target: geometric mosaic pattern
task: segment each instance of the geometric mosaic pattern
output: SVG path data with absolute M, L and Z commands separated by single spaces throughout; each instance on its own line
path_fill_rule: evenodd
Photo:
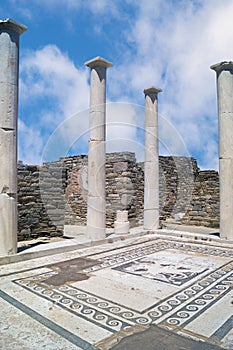
M 186 278 L 184 278 L 182 283 L 175 284 L 177 288 L 175 292 L 160 300 L 160 301 L 141 311 L 127 307 L 88 292 L 70 284 L 57 287 L 46 284 L 46 280 L 58 273 L 54 270 L 41 274 L 35 274 L 30 277 L 14 280 L 15 283 L 39 296 L 55 303 L 69 312 L 93 323 L 113 333 L 131 326 L 135 324 L 159 324 L 169 328 L 175 326 L 184 327 L 209 307 L 218 301 L 230 291 L 233 283 L 233 261 L 230 260 L 233 256 L 232 250 L 212 247 L 199 244 L 182 243 L 158 239 L 142 244 L 136 244 L 130 248 L 120 250 L 120 252 L 114 252 L 105 253 L 104 256 L 92 255 L 86 258 L 96 259 L 98 263 L 81 271 L 84 273 L 94 273 L 100 270 L 108 268 L 126 272 L 126 268 L 142 262 L 150 261 L 151 256 L 156 256 L 155 252 L 165 252 L 169 250 L 178 251 L 182 254 L 189 252 L 201 254 L 204 256 L 218 256 L 228 258 L 220 267 L 213 269 L 202 269 L 198 272 L 186 272 Z M 169 283 L 173 284 L 174 280 L 174 275 L 172 281 L 164 281 L 160 278 L 160 282 Z

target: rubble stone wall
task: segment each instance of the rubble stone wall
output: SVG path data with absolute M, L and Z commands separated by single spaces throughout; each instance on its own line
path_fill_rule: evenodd
M 64 214 L 65 202 L 64 193 L 66 185 L 66 175 L 61 162 L 56 162 L 52 163 L 48 163 L 42 166 L 18 164 L 18 240 L 32 238 L 40 236 L 58 236 L 63 234 L 64 222 Z
M 190 203 L 187 209 L 186 214 L 182 220 L 182 223 L 189 225 L 200 225 L 215 228 L 219 227 L 219 219 L 220 215 L 219 208 L 219 175 L 217 171 L 212 171 L 208 170 L 206 171 L 199 171 L 195 181 L 195 185 Z
M 47 236 L 62 235 L 64 224 L 75 225 L 86 225 L 87 199 L 87 155 L 62 158 L 58 161 L 43 164 L 43 166 L 18 164 L 18 225 L 19 239 L 49 235 Z M 182 157 L 170 157 L 160 156 L 159 168 L 160 176 L 160 218 L 162 222 L 171 217 L 175 220 L 190 225 L 201 225 L 211 227 L 217 227 L 219 223 L 219 180 L 217 171 L 200 171 L 194 158 Z M 144 176 L 143 163 L 136 162 L 135 154 L 130 152 L 108 153 L 106 157 L 106 215 L 107 227 L 113 227 L 117 210 L 127 210 L 131 227 L 142 224 L 143 220 Z

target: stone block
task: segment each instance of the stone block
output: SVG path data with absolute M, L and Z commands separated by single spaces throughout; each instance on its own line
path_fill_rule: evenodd
M 233 207 L 233 178 L 232 173 L 233 175 L 233 159 L 220 159 L 219 163 L 220 177 L 220 237 L 233 240 L 233 223 L 232 219 Z
M 0 255 L 5 256 L 13 254 L 16 254 L 17 250 L 17 203 L 15 198 L 9 196 L 5 193 L 1 193 L 0 196 L 0 243 L 1 241 L 0 248 Z
M 105 179 L 105 142 L 101 141 L 90 141 L 89 144 L 89 158 L 88 165 L 89 163 L 88 170 L 88 194 L 93 197 L 101 197 L 105 196 L 105 186 L 106 188 Z
M 92 111 L 94 112 L 90 112 L 90 128 L 89 130 L 90 140 L 101 141 L 105 141 L 106 136 L 105 123 L 105 115 L 103 111 Z
M 105 232 L 106 230 L 105 225 L 106 227 L 106 215 L 105 198 L 104 200 L 100 198 L 96 197 L 88 197 L 87 219 L 87 237 L 91 239 L 92 240 L 100 240 L 105 238 L 106 236 Z
M 11 130 L 5 130 L 0 127 L 0 165 L 1 163 L 0 170 L 0 193 L 4 193 L 17 194 L 17 156 L 16 152 L 17 148 L 16 144 L 17 142 L 16 136 L 16 132 Z
M 144 209 L 145 209 L 159 208 L 159 194 L 157 190 L 155 189 L 148 189 L 148 192 L 145 188 L 144 197 Z
M 123 193 L 125 194 L 122 194 L 121 199 L 121 204 L 124 206 L 128 206 L 132 203 L 133 197 L 132 195 L 127 194 Z
M 219 142 L 219 157 L 222 158 L 233 158 L 233 136 L 232 138 L 233 130 L 233 112 L 231 113 L 220 113 L 219 116 L 219 131 L 220 135 Z M 233 97 L 232 95 L 232 99 L 233 101 Z
M 159 228 L 159 209 L 145 209 L 144 212 L 144 229 L 147 230 L 155 230 Z
M 101 111 L 105 110 L 106 92 L 106 68 L 104 67 L 96 67 L 92 69 L 91 70 L 91 79 L 90 100 L 90 112 L 97 111 Z
M 129 221 L 125 222 L 123 222 L 115 221 L 114 224 L 114 233 L 116 234 L 120 234 L 124 235 L 129 233 Z
M 17 86 L 5 83 L 0 82 L 0 128 L 3 128 L 15 130 L 17 129 L 17 107 L 18 99 L 17 90 Z
M 158 131 L 157 127 L 146 127 L 145 132 L 145 161 L 149 161 L 154 160 L 158 162 Z
M 125 210 L 125 211 L 118 210 L 117 213 L 116 217 L 116 221 L 123 222 L 127 222 L 128 220 L 128 211 Z
M 14 32 L 13 30 L 7 31 L 2 31 L 1 29 L 0 42 L 1 49 L 0 64 L 0 81 L 4 83 L 7 83 L 13 85 L 17 85 L 18 81 L 18 53 L 19 41 L 19 37 L 18 33 Z
M 222 113 L 233 113 L 233 98 L 232 94 L 233 90 L 233 75 L 231 71 L 227 70 L 225 70 L 220 73 L 218 77 L 218 96 L 219 112 Z
M 174 215 L 174 219 L 177 221 L 181 221 L 185 215 L 185 213 L 177 213 L 175 214 Z
M 145 122 L 145 126 L 148 127 L 157 127 L 158 123 L 157 114 L 158 107 L 158 103 L 156 99 L 153 104 L 149 96 L 146 96 L 146 100 L 145 115 L 146 113 Z
M 158 172 L 159 167 L 159 163 L 155 161 L 151 161 L 149 162 L 145 162 L 144 169 L 144 177 L 145 177 L 144 181 L 145 185 L 149 187 L 149 189 L 151 188 L 156 189 L 154 188 L 159 188 L 159 170 Z
M 128 169 L 128 163 L 126 162 L 117 162 L 113 164 L 113 169 L 114 173 L 117 172 L 115 173 L 122 172 L 126 172 Z

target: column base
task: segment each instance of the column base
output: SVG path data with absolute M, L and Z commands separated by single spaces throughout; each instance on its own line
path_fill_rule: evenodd
M 122 234 L 122 235 L 130 233 L 129 232 L 129 221 L 125 222 L 123 222 L 115 221 L 114 224 L 114 233 L 117 234 Z

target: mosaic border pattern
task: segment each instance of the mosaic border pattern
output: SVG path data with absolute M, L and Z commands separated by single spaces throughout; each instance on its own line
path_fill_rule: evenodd
M 168 326 L 178 325 L 183 327 L 199 314 L 203 312 L 206 308 L 217 301 L 230 291 L 233 278 L 233 262 L 232 262 L 215 271 L 186 288 L 141 312 L 120 305 L 109 301 L 77 288 L 70 286 L 64 286 L 57 288 L 49 289 L 37 282 L 40 277 L 42 281 L 56 272 L 46 273 L 41 275 L 15 281 L 19 285 L 48 300 L 53 302 L 71 312 L 110 331 L 115 332 L 135 324 L 163 323 Z
M 114 333 L 122 329 L 125 329 L 135 324 L 149 324 L 151 323 L 160 324 L 168 328 L 176 326 L 183 328 L 195 318 L 206 310 L 210 306 L 215 303 L 230 291 L 233 279 L 233 260 L 209 273 L 201 276 L 187 287 L 183 287 L 177 292 L 167 297 L 141 312 L 131 308 L 127 308 L 121 305 L 87 292 L 81 289 L 68 285 L 51 288 L 42 283 L 49 277 L 57 274 L 53 271 L 21 279 L 14 280 L 13 282 L 30 291 L 52 302 L 70 312 Z M 162 250 L 171 249 L 181 250 L 229 258 L 233 257 L 233 253 L 230 250 L 182 243 L 162 241 L 148 242 L 142 247 L 135 247 L 127 251 L 113 254 L 98 259 L 101 263 L 83 271 L 87 273 L 122 264 Z

